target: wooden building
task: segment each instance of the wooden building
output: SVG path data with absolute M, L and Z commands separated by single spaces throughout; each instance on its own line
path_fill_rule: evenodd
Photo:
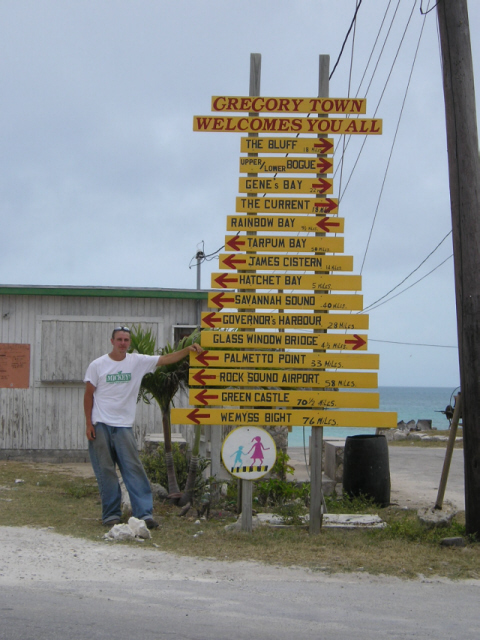
M 88 458 L 83 408 L 84 376 L 88 363 L 111 349 L 110 339 L 113 328 L 119 325 L 139 325 L 153 329 L 159 347 L 176 342 L 197 327 L 200 310 L 206 308 L 207 292 L 190 290 L 87 287 L 0 286 L 0 458 L 28 458 L 42 460 L 84 460 Z M 137 407 L 135 432 L 140 448 L 146 434 L 162 432 L 160 411 L 157 406 L 140 403 Z M 184 394 L 176 406 L 188 406 L 187 399 Z

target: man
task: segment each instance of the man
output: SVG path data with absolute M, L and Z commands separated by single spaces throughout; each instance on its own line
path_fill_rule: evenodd
M 86 422 L 86 434 L 88 441 L 90 458 L 98 483 L 102 504 L 102 523 L 108 527 L 120 523 L 121 511 L 121 491 L 116 470 L 118 466 L 130 497 L 133 516 L 144 520 L 148 528 L 153 529 L 159 526 L 152 516 L 153 500 L 150 485 L 139 456 L 133 430 L 137 397 L 143 376 L 154 371 L 158 366 L 167 365 L 182 360 L 191 352 L 201 353 L 203 349 L 196 343 L 181 350 L 160 357 L 127 352 L 130 346 L 130 328 L 123 326 L 114 328 L 111 339 L 112 351 L 91 362 L 83 379 L 86 384 L 84 403 Z

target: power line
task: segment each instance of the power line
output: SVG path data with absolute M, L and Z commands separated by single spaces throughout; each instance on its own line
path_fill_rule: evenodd
M 389 82 L 401 48 L 407 31 L 412 17 L 415 6 L 415 2 L 406 25 L 406 26 L 396 53 L 383 89 L 377 104 L 373 117 L 375 116 L 379 108 Z M 347 189 L 365 146 L 368 136 L 366 136 L 362 144 L 351 172 L 346 185 L 343 191 L 343 193 L 339 194 L 339 200 L 341 201 Z M 408 91 L 408 85 L 407 88 Z
M 402 345 L 415 346 L 432 347 L 441 348 L 458 349 L 458 346 L 450 345 L 429 344 L 425 343 L 416 343 L 396 341 L 387 340 L 369 339 L 369 342 L 374 342 L 394 344 Z
M 376 221 L 387 177 L 401 121 L 414 69 L 425 23 L 425 19 L 424 19 L 418 40 L 412 65 L 405 91 L 404 97 L 399 115 L 395 132 L 382 184 L 378 200 L 367 243 L 360 271 L 360 275 L 363 271 L 363 270 L 370 244 L 371 239 Z M 404 37 L 413 13 L 413 7 L 404 33 Z
M 369 311 L 371 311 L 389 302 L 400 295 L 404 293 L 411 288 L 423 280 L 430 275 L 444 264 L 454 256 L 452 254 L 449 256 L 429 272 L 406 288 L 390 298 L 379 304 L 374 307 L 370 306 Z M 364 311 L 358 313 L 363 313 L 365 310 Z
M 385 294 L 364 308 L 363 312 L 364 311 L 368 310 L 386 297 L 396 289 L 400 286 L 422 266 L 435 252 L 439 248 L 449 235 L 453 232 L 450 230 L 431 252 L 427 255 L 425 259 L 413 270 L 399 283 Z
M 214 252 L 210 254 L 206 254 L 202 251 L 198 251 L 195 255 L 190 261 L 189 268 L 196 266 L 204 262 L 213 260 L 214 258 L 218 256 L 219 252 L 224 249 L 224 245 Z M 192 263 L 195 260 L 195 265 L 192 265 Z
M 391 0 L 389 0 L 389 3 L 385 12 L 373 46 L 363 74 L 358 87 L 355 97 L 358 97 L 359 92 L 369 66 L 387 15 Z M 374 69 L 372 75 L 367 91 L 364 97 L 366 97 L 377 68 L 381 58 L 398 10 L 401 0 L 398 0 L 397 6 L 396 8 L 386 35 Z M 343 172 L 343 163 L 346 151 L 351 141 L 352 136 L 348 136 L 347 142 L 345 144 L 345 139 L 347 136 L 343 136 L 344 140 L 342 153 L 339 165 L 335 171 L 333 177 L 337 175 L 338 171 L 341 166 Z M 364 141 L 358 157 L 359 157 L 366 141 Z M 334 153 L 334 158 L 337 154 L 337 148 Z M 356 166 L 356 162 L 352 172 L 352 174 Z
M 358 97 L 359 92 L 366 74 L 375 49 L 388 13 L 392 0 L 389 0 L 380 26 L 368 60 L 366 64 L 365 69 L 359 84 L 355 97 Z M 396 13 L 398 9 L 399 4 L 398 2 L 394 15 L 393 20 L 394 20 Z M 381 57 L 385 43 L 380 54 Z M 391 28 L 390 26 L 387 36 L 387 38 Z M 378 67 L 378 61 L 376 65 Z
M 357 15 L 363 0 L 359 0 L 356 7 L 354 15 L 349 28 L 346 35 L 340 51 L 339 55 L 332 71 L 330 74 L 329 79 L 331 79 L 339 63 L 342 56 L 349 36 L 352 29 L 355 24 Z
M 432 11 L 437 7 L 438 3 L 437 1 L 434 6 L 429 9 L 428 8 L 425 12 L 422 7 L 423 5 L 423 0 L 421 0 L 420 5 L 420 12 L 422 15 L 426 15 Z

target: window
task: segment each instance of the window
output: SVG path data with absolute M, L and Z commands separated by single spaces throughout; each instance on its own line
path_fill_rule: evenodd
M 184 338 L 189 336 L 197 329 L 197 325 L 174 325 L 173 328 L 173 340 L 174 346 L 177 346 L 180 341 Z

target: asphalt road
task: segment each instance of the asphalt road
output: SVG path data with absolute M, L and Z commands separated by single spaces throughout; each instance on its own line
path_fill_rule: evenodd
M 160 575 L 147 581 L 140 578 L 136 583 L 73 580 L 68 584 L 51 582 L 46 584 L 11 586 L 0 591 L 1 640 L 95 640 L 115 638 L 121 640 L 143 639 L 222 640 L 232 637 L 238 640 L 264 639 L 289 640 L 293 638 L 331 640 L 345 640 L 353 637 L 359 640 L 398 639 L 472 640 L 480 636 L 480 622 L 478 614 L 479 584 L 457 584 L 428 581 L 403 582 L 387 578 L 369 579 L 347 576 L 333 578 L 319 577 L 313 581 L 305 581 L 296 571 L 290 576 L 288 569 L 282 569 L 274 579 L 225 578 L 221 580 L 192 580 L 187 577 L 176 581 Z

